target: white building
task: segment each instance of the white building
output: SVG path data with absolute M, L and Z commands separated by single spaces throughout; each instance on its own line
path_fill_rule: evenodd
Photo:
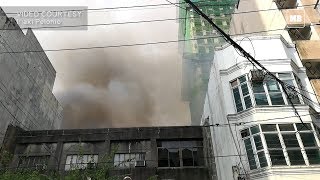
M 316 126 L 320 124 L 317 112 L 320 112 L 320 108 L 312 88 L 294 45 L 287 42 L 279 34 L 269 36 L 257 36 L 246 38 L 240 37 L 235 39 L 240 45 L 258 60 L 265 67 L 283 81 L 294 86 L 300 93 L 290 93 L 291 99 L 304 124 L 303 125 L 288 100 L 280 84 L 266 75 L 262 82 L 251 80 L 249 75 L 251 70 L 257 69 L 250 62 L 240 55 L 232 46 L 228 45 L 216 50 L 211 70 L 207 94 L 202 119 L 202 125 L 210 125 L 218 179 L 225 180 L 231 180 L 240 178 L 249 179 L 320 179 L 320 142 L 318 138 L 319 130 Z

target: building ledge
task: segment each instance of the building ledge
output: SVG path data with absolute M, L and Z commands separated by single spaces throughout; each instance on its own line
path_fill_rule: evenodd
M 309 175 L 311 174 L 320 176 L 320 165 L 312 165 L 310 166 L 287 166 L 271 167 L 263 168 L 255 170 L 250 171 L 250 178 L 255 179 L 263 178 L 264 177 L 275 176 L 279 175 L 280 176 L 284 176 L 288 175 L 292 176 L 297 175 Z
M 285 106 L 262 106 L 250 108 L 243 111 L 239 113 L 233 114 L 228 114 L 227 117 L 230 121 L 238 121 L 247 117 L 251 116 L 255 114 L 262 113 L 272 113 L 283 112 L 294 113 L 292 106 L 287 105 Z M 299 113 L 304 112 L 299 116 L 309 116 L 309 106 L 304 104 L 302 105 L 295 105 L 295 107 Z M 291 118 L 296 116 L 289 115 L 286 117 L 273 118 L 273 120 Z M 260 120 L 255 120 L 258 121 Z
M 238 35 L 236 34 L 231 36 L 234 38 L 232 38 L 235 42 L 240 43 L 237 41 L 243 41 L 262 40 L 279 39 L 285 44 L 287 48 L 295 48 L 295 46 L 294 44 L 289 42 L 285 40 L 283 36 L 279 34 L 273 35 L 256 35 L 248 36 Z M 224 45 L 219 47 L 215 47 L 215 51 L 219 51 L 229 47 L 230 46 L 232 46 L 228 43 L 227 43 Z

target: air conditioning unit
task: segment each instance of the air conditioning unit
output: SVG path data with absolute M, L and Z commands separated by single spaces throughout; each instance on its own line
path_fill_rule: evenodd
M 143 160 L 137 160 L 139 161 L 135 161 L 135 167 L 145 167 L 146 166 L 146 162 Z
M 264 80 L 265 76 L 265 73 L 261 70 L 257 69 L 255 70 L 251 70 L 249 74 L 249 77 L 251 81 L 256 82 L 262 82 Z

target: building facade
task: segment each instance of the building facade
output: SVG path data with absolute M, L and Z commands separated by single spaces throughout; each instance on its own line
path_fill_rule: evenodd
M 211 126 L 212 139 L 218 179 L 232 180 L 239 179 L 316 179 L 320 179 L 320 146 L 319 135 L 320 119 L 319 115 L 320 109 L 319 104 L 307 75 L 307 70 L 303 65 L 294 44 L 285 40 L 281 35 L 240 37 L 234 38 L 238 43 L 267 69 L 291 88 L 283 88 L 277 81 L 265 74 L 258 76 L 254 73 L 259 71 L 247 59 L 241 56 L 232 46 L 228 45 L 216 49 L 210 75 L 202 119 L 202 124 Z M 295 105 L 291 106 L 290 100 Z M 296 91 L 290 90 L 292 88 Z
M 281 34 L 286 41 L 293 42 L 296 46 L 300 57 L 305 68 L 306 68 L 308 77 L 319 100 L 320 90 L 320 38 L 320 24 L 319 26 L 320 18 L 320 7 L 317 3 L 317 0 L 266 0 L 262 1 L 258 0 L 240 0 L 238 8 L 232 16 L 230 32 L 233 35 L 243 35 L 264 34 Z
M 192 125 L 199 125 L 200 122 L 205 95 L 207 88 L 211 63 L 214 52 L 214 47 L 220 46 L 226 43 L 224 40 L 215 30 L 213 30 L 211 25 L 202 18 L 188 5 L 182 0 L 181 0 L 179 6 L 182 8 L 179 8 L 179 39 L 184 40 L 179 45 L 183 60 L 182 67 L 182 100 L 189 102 L 189 106 Z M 192 2 L 200 8 L 204 12 L 210 16 L 217 25 L 227 32 L 229 31 L 231 17 L 231 13 L 233 13 L 235 8 L 236 0 L 192 0 Z M 196 40 L 189 40 L 194 39 Z
M 27 129 L 50 129 L 59 128 L 62 118 L 61 113 L 62 109 L 52 92 L 56 73 L 48 58 L 42 48 L 32 30 L 28 29 L 24 35 L 24 33 L 14 19 L 7 17 L 4 11 L 0 7 L 0 82 L 0 130 L 4 132 L 9 124 L 14 124 Z M 25 51 L 36 51 L 34 52 L 23 52 Z
M 40 168 L 43 170 L 54 170 L 63 173 L 76 169 L 94 168 L 109 162 L 114 167 L 111 174 L 118 176 L 122 179 L 126 176 L 130 177 L 134 180 L 145 180 L 151 177 L 156 177 L 161 180 L 167 179 L 174 180 L 216 179 L 216 172 L 210 170 L 209 166 L 215 166 L 214 162 L 209 162 L 208 155 L 211 151 L 211 146 L 208 146 L 208 140 L 205 136 L 205 128 L 201 127 L 159 127 L 137 128 L 86 129 L 34 131 L 25 131 L 14 126 L 10 126 L 7 131 L 4 146 L 7 150 L 13 154 L 13 158 L 10 164 L 10 169 L 29 169 Z M 111 155 L 111 162 L 104 159 L 106 155 Z

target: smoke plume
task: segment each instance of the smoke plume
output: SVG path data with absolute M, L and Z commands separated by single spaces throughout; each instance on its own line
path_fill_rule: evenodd
M 178 43 L 171 44 L 163 44 L 115 48 L 106 48 L 74 51 L 52 52 L 47 53 L 57 72 L 57 76 L 54 89 L 54 93 L 64 108 L 62 128 L 134 127 L 143 126 L 157 126 L 190 125 L 188 105 L 181 100 L 181 57 L 178 52 Z M 178 23 L 174 21 L 167 22 L 132 24 L 107 26 L 89 27 L 88 31 L 48 31 L 36 32 L 44 49 L 70 48 L 100 46 L 174 40 L 178 38 Z M 171 18 L 177 14 L 175 8 L 167 8 L 158 10 L 152 9 L 148 10 L 144 8 L 143 10 L 96 13 L 89 13 L 89 23 L 136 21 L 142 20 Z M 124 6 L 119 3 L 111 6 Z M 140 4 L 147 4 L 146 1 Z

